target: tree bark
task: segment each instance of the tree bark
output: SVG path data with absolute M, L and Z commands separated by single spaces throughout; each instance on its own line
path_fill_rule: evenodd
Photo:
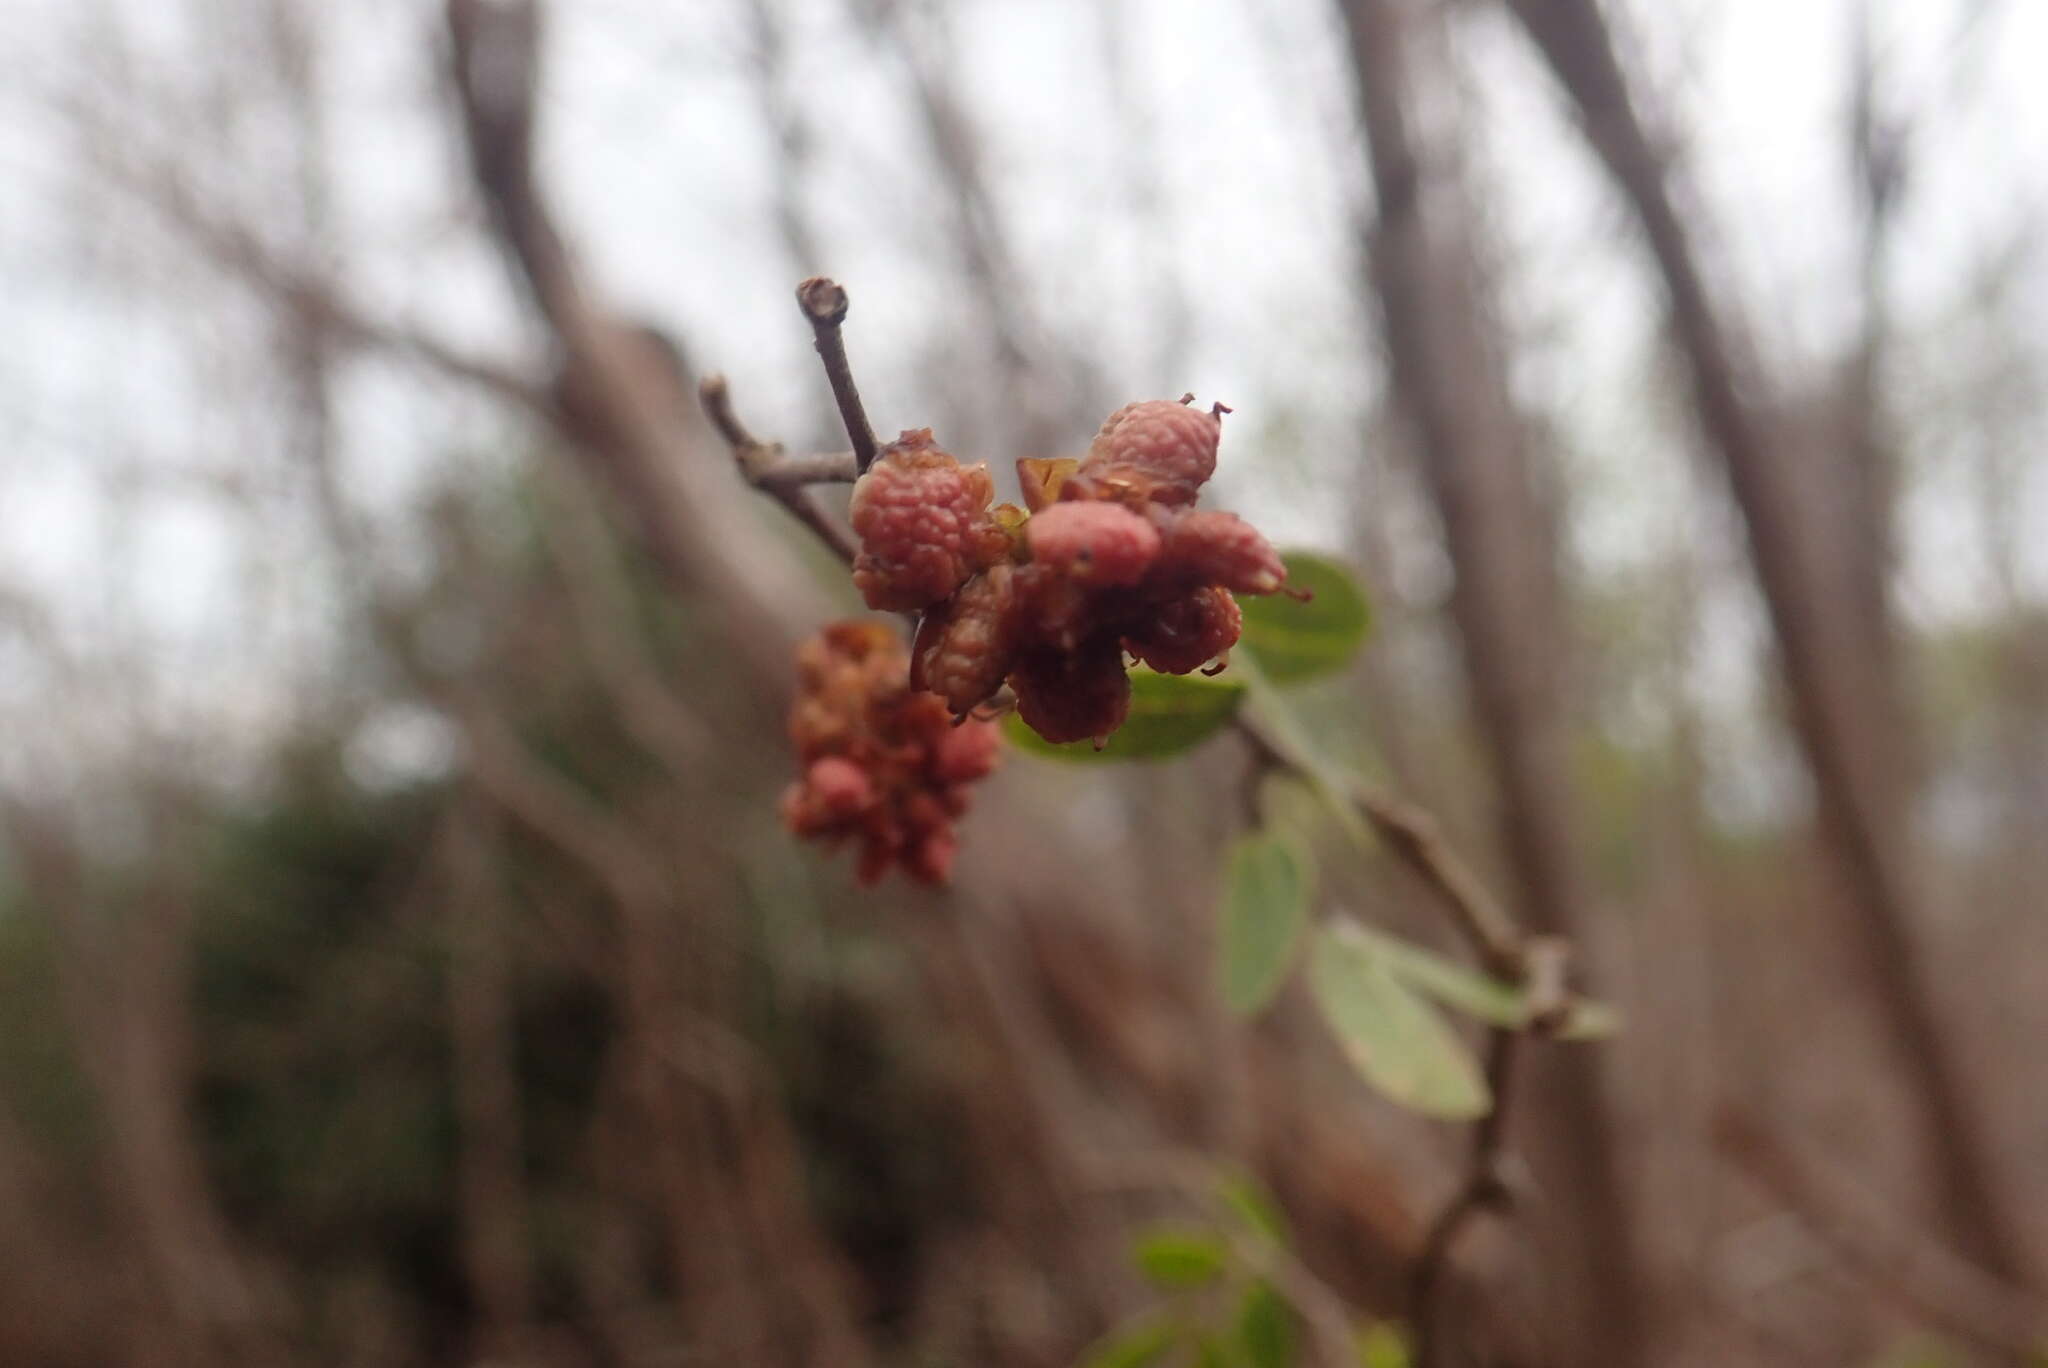
M 1945 1221 L 1960 1247 L 1990 1271 L 2016 1279 L 2024 1261 L 1997 1194 L 1989 1135 L 1977 1098 L 1970 1093 L 1917 964 L 1913 937 L 1916 912 L 1902 756 L 1885 720 L 1897 714 L 1892 682 L 1870 667 L 1855 605 L 1832 603 L 1806 544 L 1790 451 L 1757 415 L 1758 378 L 1742 355 L 1741 335 L 1708 292 L 1690 237 L 1669 194 L 1664 163 L 1635 112 L 1608 27 L 1593 0 L 1507 0 L 1577 110 L 1584 134 L 1636 215 L 1663 281 L 1676 340 L 1690 368 L 1699 420 L 1728 477 L 1774 626 L 1793 705 L 1793 718 L 1816 788 L 1822 830 L 1859 908 L 1860 951 L 1876 979 L 1879 1010 L 1917 1098 Z
M 1448 182 L 1413 129 L 1417 6 L 1407 0 L 1344 0 L 1379 216 L 1370 254 L 1397 401 L 1413 430 L 1456 573 L 1451 605 L 1463 646 L 1473 703 L 1500 794 L 1501 834 L 1530 926 L 1583 941 L 1584 878 L 1573 823 L 1560 660 L 1567 634 L 1555 573 L 1554 534 L 1534 491 L 1527 447 L 1485 308 L 1474 245 L 1461 229 L 1463 205 L 1442 203 Z M 1563 1361 L 1626 1365 L 1643 1358 L 1635 1237 L 1597 1054 L 1556 1051 L 1526 1085 L 1533 1100 L 1552 1096 L 1556 1106 L 1532 1106 L 1535 1159 L 1545 1186 L 1570 1206 L 1570 1229 L 1559 1233 L 1569 1256 Z

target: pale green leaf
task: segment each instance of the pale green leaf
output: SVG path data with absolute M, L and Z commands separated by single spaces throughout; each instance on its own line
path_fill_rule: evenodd
M 1254 1368 L 1288 1368 L 1295 1362 L 1296 1330 L 1294 1311 L 1267 1282 L 1257 1280 L 1247 1289 L 1238 1313 L 1236 1335 L 1245 1361 Z
M 1399 1327 L 1390 1322 L 1380 1321 L 1367 1326 L 1359 1332 L 1357 1344 L 1360 1368 L 1411 1368 L 1413 1360 L 1405 1337 Z
M 1180 1289 L 1204 1285 L 1219 1277 L 1227 1266 L 1228 1250 L 1223 1241 L 1211 1232 L 1175 1227 L 1166 1227 L 1150 1231 L 1140 1237 L 1134 1248 L 1134 1260 L 1145 1277 L 1161 1288 Z
M 1349 664 L 1368 634 L 1371 616 L 1368 600 L 1350 572 L 1333 560 L 1308 552 L 1283 552 L 1290 588 L 1307 590 L 1313 595 L 1306 603 L 1280 594 L 1240 598 L 1244 623 L 1239 648 L 1253 653 L 1267 678 L 1278 683 L 1296 682 L 1339 671 Z
M 1218 941 L 1221 979 L 1226 1002 L 1235 1013 L 1252 1014 L 1267 1005 L 1285 979 L 1308 919 L 1311 876 L 1305 854 L 1288 838 L 1257 831 L 1238 839 L 1229 856 Z
M 1339 924 L 1317 935 L 1311 955 L 1311 985 L 1326 1020 L 1361 1075 L 1389 1098 L 1423 1114 L 1444 1119 L 1467 1120 L 1483 1115 L 1492 1106 L 1488 1086 L 1465 1043 L 1429 1002 L 1405 985 L 1351 924 Z
M 1364 926 L 1353 925 L 1349 932 L 1386 963 L 1388 970 L 1403 983 L 1443 1004 L 1487 1023 L 1517 1029 L 1527 1026 L 1530 1014 L 1525 990 L 1405 940 Z M 1618 1015 L 1604 1004 L 1576 997 L 1557 1036 L 1561 1039 L 1592 1039 L 1611 1034 L 1618 1028 Z

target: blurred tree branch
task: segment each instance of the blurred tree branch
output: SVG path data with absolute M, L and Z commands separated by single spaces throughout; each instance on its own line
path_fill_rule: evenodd
M 1677 343 L 1689 366 L 1700 424 L 1718 454 L 1741 512 L 1790 688 L 1795 724 L 1816 785 L 1824 829 L 1860 905 L 1861 950 L 1879 979 L 1878 1007 L 1914 1086 L 1920 1128 L 1932 1153 L 1944 1213 L 1960 1246 L 1998 1275 L 2019 1280 L 2024 1263 L 1998 1176 L 1982 1099 L 1970 1093 L 1914 948 L 1918 912 L 1900 750 L 1886 723 L 1900 714 L 1895 679 L 1870 669 L 1853 626 L 1864 615 L 1839 613 L 1826 597 L 1809 552 L 1792 462 L 1749 398 L 1766 388 L 1745 355 L 1743 334 L 1707 287 L 1689 231 L 1672 201 L 1665 162 L 1636 113 L 1609 28 L 1594 0 L 1506 0 L 1578 114 L 1581 130 L 1632 209 L 1662 280 Z
M 448 0 L 446 14 L 453 84 L 477 185 L 490 207 L 507 255 L 561 348 L 563 405 L 580 437 L 579 445 L 620 493 L 656 560 L 680 587 L 701 591 L 707 608 L 727 621 L 730 641 L 756 677 L 780 693 L 788 688 L 790 647 L 821 596 L 800 571 L 750 530 L 728 490 L 700 458 L 701 433 L 676 351 L 657 345 L 592 302 L 536 182 L 531 159 L 541 26 L 538 6 L 530 1 Z
M 1455 570 L 1451 599 L 1472 700 L 1500 798 L 1500 829 L 1518 893 L 1534 928 L 1583 942 L 1588 883 L 1578 845 L 1561 674 L 1570 636 L 1556 578 L 1555 526 L 1536 496 L 1536 463 L 1508 381 L 1497 330 L 1492 328 L 1471 210 L 1457 171 L 1455 139 L 1419 130 L 1417 90 L 1436 74 L 1419 55 L 1438 17 L 1414 0 L 1340 0 L 1378 212 L 1369 243 L 1370 276 L 1391 367 L 1394 399 L 1410 429 Z M 1620 1365 L 1643 1361 L 1644 1336 L 1640 1249 L 1600 1056 L 1569 1051 L 1544 1061 L 1544 1105 L 1533 1112 L 1532 1152 L 1537 1171 L 1573 1202 L 1574 1219 L 1556 1234 L 1566 1243 L 1566 1358 Z M 1497 1136 L 1481 1134 L 1467 1185 L 1442 1222 L 1438 1256 L 1489 1185 Z M 1425 1364 L 1439 1361 L 1438 1327 L 1426 1320 L 1417 1326 Z M 1513 1045 L 1495 1040 L 1490 1063 L 1505 1077 L 1516 1067 Z M 1425 1267 L 1417 1282 L 1425 1293 L 1433 1282 Z
M 1867 1281 L 1896 1296 L 1939 1330 L 2014 1362 L 2036 1363 L 2048 1344 L 2048 1304 L 1997 1279 L 1925 1239 L 1921 1231 L 1901 1227 L 1892 1201 L 1858 1189 L 1844 1174 L 1831 1175 L 1800 1157 L 1756 1120 L 1729 1109 L 1716 1118 L 1714 1146 L 1791 1213 L 1836 1258 Z

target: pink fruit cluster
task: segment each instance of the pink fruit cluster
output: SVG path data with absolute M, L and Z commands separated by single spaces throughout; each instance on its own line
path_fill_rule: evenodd
M 917 611 L 952 595 L 970 576 L 1009 555 L 1010 539 L 990 515 L 993 483 L 985 465 L 967 466 L 936 446 L 930 429 L 907 431 L 883 451 L 854 487 L 850 508 L 852 526 L 862 545 L 853 568 L 854 581 L 871 609 Z
M 1196 409 L 1189 398 L 1128 404 L 1110 416 L 1080 460 L 1020 460 L 1019 476 L 1028 510 L 990 507 L 992 492 L 985 467 L 964 467 L 933 444 L 929 432 L 906 433 L 855 486 L 853 524 L 862 541 L 854 577 L 871 605 L 924 612 L 911 653 L 911 683 L 940 697 L 954 716 L 964 717 L 1009 685 L 1022 719 L 1048 741 L 1105 740 L 1126 719 L 1130 696 L 1126 654 L 1163 673 L 1188 673 L 1224 656 L 1238 639 L 1242 623 L 1234 594 L 1270 594 L 1283 588 L 1285 567 L 1260 533 L 1235 515 L 1193 507 L 1215 467 L 1224 408 Z
M 871 884 L 897 865 L 919 882 L 938 884 L 947 879 L 957 846 L 954 823 L 968 808 L 970 786 L 993 770 L 998 758 L 998 730 L 986 721 L 957 721 L 938 696 L 908 687 L 905 646 L 891 624 L 876 620 L 850 620 L 830 624 L 798 648 L 799 691 L 788 729 L 798 754 L 801 775 L 781 796 L 781 813 L 788 828 L 802 837 L 859 844 L 858 879 Z

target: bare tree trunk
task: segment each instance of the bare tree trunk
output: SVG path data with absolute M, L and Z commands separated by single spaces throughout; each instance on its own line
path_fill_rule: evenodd
M 823 598 L 797 565 L 755 529 L 749 494 L 715 453 L 678 356 L 608 312 L 589 294 L 533 177 L 532 146 L 541 50 L 541 16 L 537 4 L 448 0 L 446 10 L 455 88 L 477 185 L 491 209 L 509 264 L 518 272 L 560 348 L 564 399 L 581 454 L 623 501 L 653 557 L 680 590 L 699 592 L 720 621 L 737 662 L 776 695 L 786 694 L 792 672 L 789 655 L 802 623 L 819 615 Z
M 147 888 L 113 915 L 86 888 L 83 858 L 70 837 L 44 815 L 19 806 L 4 814 L 28 885 L 56 923 L 60 984 L 69 1026 L 106 1121 L 110 1188 L 159 1303 L 153 1350 L 180 1364 L 283 1362 L 283 1346 L 271 1339 L 261 1289 L 213 1200 L 187 1109 L 192 1043 L 185 974 L 190 914 L 173 854 L 177 839 L 158 831 L 159 848 Z M 176 820 L 159 810 L 158 823 Z
M 1522 901 L 1535 928 L 1583 939 L 1584 886 L 1574 830 L 1559 663 L 1567 637 L 1549 520 L 1534 495 L 1524 433 L 1512 405 L 1496 340 L 1487 324 L 1473 243 L 1463 234 L 1457 198 L 1412 131 L 1417 6 L 1407 0 L 1344 0 L 1379 212 L 1371 256 L 1398 402 L 1413 429 L 1457 574 L 1452 600 L 1476 710 L 1500 791 L 1502 834 Z M 1538 1109 L 1537 1163 L 1559 1205 L 1569 1209 L 1569 1343 L 1560 1349 L 1564 1361 L 1624 1365 L 1643 1360 L 1635 1239 L 1597 1055 L 1558 1052 L 1525 1084 L 1532 1096 L 1555 1095 L 1556 1109 Z
M 457 809 L 443 831 L 449 946 L 449 1018 L 453 1049 L 453 1082 L 459 1126 L 457 1172 L 460 1191 L 464 1265 L 480 1311 L 484 1353 L 516 1356 L 532 1319 L 533 1276 L 511 1003 L 512 976 L 504 926 L 507 905 L 492 896 L 493 846 L 488 817 L 473 801 Z
M 1917 964 L 1913 938 L 1916 904 L 1900 750 L 1886 724 L 1897 712 L 1893 682 L 1870 669 L 1854 624 L 1860 615 L 1828 600 L 1805 541 L 1789 454 L 1755 413 L 1757 379 L 1743 354 L 1742 337 L 1710 296 L 1666 182 L 1666 168 L 1633 108 L 1609 29 L 1593 0 L 1507 0 L 1577 109 L 1585 135 L 1632 207 L 1664 281 L 1676 340 L 1689 363 L 1700 420 L 1726 471 L 1748 530 L 1751 550 L 1781 650 L 1798 732 L 1815 781 L 1823 829 L 1860 907 L 1861 952 L 1878 980 L 1878 1006 L 1916 1093 L 1946 1222 L 1962 1248 L 1994 1273 L 2018 1278 L 2025 1261 L 1997 1194 L 1991 1142 L 1978 1098 L 1971 1094 Z

